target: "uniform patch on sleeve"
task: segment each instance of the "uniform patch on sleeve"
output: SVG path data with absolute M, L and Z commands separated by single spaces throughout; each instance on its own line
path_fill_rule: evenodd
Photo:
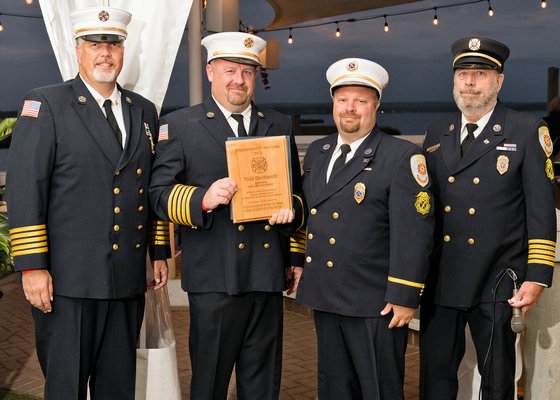
M 430 197 L 429 193 L 422 191 L 420 191 L 415 197 L 415 207 L 417 212 L 424 216 L 428 214 L 429 213 L 431 208 L 430 201 Z
M 546 161 L 545 170 L 547 177 L 551 180 L 555 179 L 554 178 L 554 173 L 553 164 L 550 158 L 547 158 Z
M 553 150 L 553 144 L 550 136 L 548 127 L 544 126 L 541 126 L 538 131 L 539 135 L 539 141 L 547 157 L 551 157 Z
M 168 140 L 169 136 L 168 135 L 168 124 L 160 125 L 158 137 L 158 141 L 167 140 Z
M 41 105 L 41 102 L 32 100 L 25 100 L 24 103 L 21 113 L 21 116 L 24 116 L 36 118 L 38 117 Z
M 421 187 L 425 187 L 429 182 L 429 178 L 427 169 L 425 156 L 417 154 L 411 157 L 410 162 L 411 169 L 413 176 L 416 181 Z

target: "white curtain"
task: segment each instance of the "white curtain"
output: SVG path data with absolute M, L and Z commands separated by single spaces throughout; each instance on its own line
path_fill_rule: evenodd
M 75 53 L 75 42 L 69 15 L 73 9 L 95 6 L 109 6 L 123 9 L 133 14 L 128 29 L 128 38 L 125 42 L 125 51 L 124 66 L 117 82 L 124 88 L 135 91 L 154 102 L 160 112 L 180 43 L 184 31 L 193 0 L 111 0 L 39 0 L 46 27 L 63 80 L 73 79 L 78 71 Z

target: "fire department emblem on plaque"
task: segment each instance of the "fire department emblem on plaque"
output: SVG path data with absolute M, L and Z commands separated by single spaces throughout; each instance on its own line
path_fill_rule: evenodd
M 251 168 L 254 174 L 255 173 L 264 173 L 267 171 L 268 167 L 267 161 L 265 157 L 256 157 L 251 160 Z

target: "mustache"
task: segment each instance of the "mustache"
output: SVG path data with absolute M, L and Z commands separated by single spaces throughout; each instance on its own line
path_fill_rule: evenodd
M 230 84 L 228 88 L 231 89 L 243 90 L 246 91 L 247 89 L 245 85 L 231 84 Z
M 102 56 L 101 56 L 95 60 L 95 64 L 107 63 L 111 65 L 114 65 L 114 60 L 110 58 Z
M 482 92 L 478 91 L 468 90 L 463 90 L 465 91 L 460 91 L 460 94 L 479 94 Z
M 352 113 L 342 113 L 338 115 L 342 118 L 355 118 L 359 117 L 358 114 Z

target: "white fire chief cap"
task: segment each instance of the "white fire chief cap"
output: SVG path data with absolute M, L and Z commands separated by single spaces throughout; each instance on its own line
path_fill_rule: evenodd
M 330 87 L 331 97 L 336 88 L 342 86 L 352 86 L 356 85 L 370 87 L 376 90 L 379 95 L 379 99 L 381 99 L 382 90 L 387 86 L 389 79 L 387 71 L 380 65 L 372 61 L 359 58 L 345 58 L 334 63 L 329 67 L 326 73 L 326 77 L 331 86 Z

